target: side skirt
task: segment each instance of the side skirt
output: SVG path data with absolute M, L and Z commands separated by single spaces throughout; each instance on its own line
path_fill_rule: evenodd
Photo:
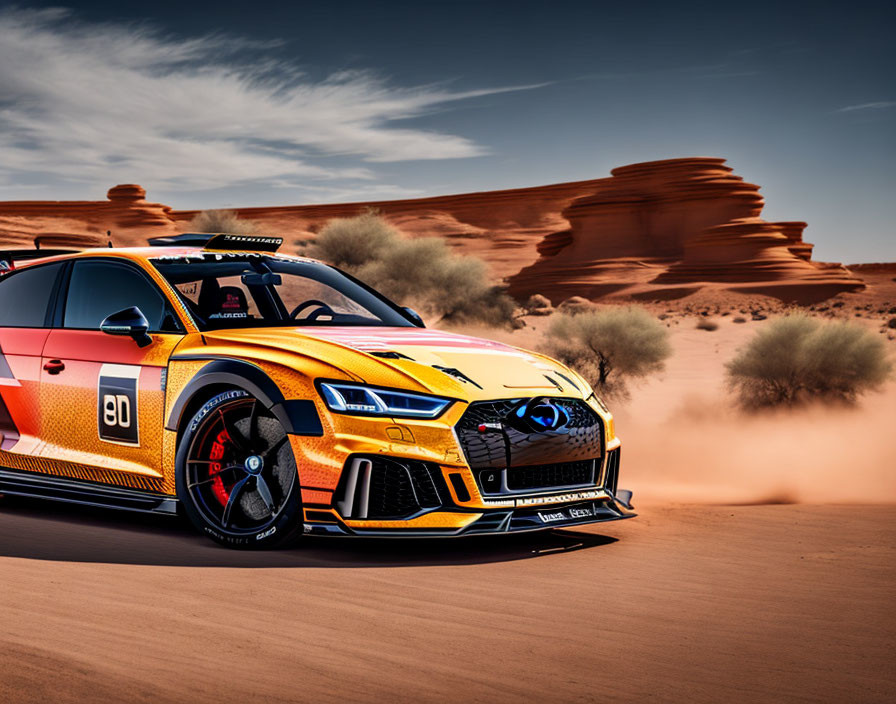
M 19 471 L 0 468 L 0 494 L 38 498 L 99 507 L 158 514 L 175 515 L 177 511 L 178 500 L 173 496 L 131 489 L 122 488 Z

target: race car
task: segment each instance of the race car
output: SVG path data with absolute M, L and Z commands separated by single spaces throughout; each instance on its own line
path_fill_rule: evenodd
M 412 309 L 400 307 L 353 277 L 319 261 L 278 254 L 281 237 L 187 234 L 151 239 L 149 247 L 72 251 L 37 249 L 0 253 L 0 493 L 138 511 L 186 515 L 199 531 L 232 549 L 283 546 L 303 535 L 386 536 L 459 536 L 549 529 L 631 517 L 631 493 L 617 489 L 620 451 L 612 416 L 581 375 L 546 356 L 496 342 L 428 328 Z

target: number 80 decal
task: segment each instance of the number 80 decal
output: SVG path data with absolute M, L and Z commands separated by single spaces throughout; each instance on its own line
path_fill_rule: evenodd
M 131 424 L 131 404 L 129 396 L 125 394 L 105 394 L 103 397 L 103 424 L 107 427 L 112 428 L 117 426 L 123 428 L 129 428 Z
M 132 445 L 139 445 L 138 400 L 138 390 L 141 367 L 122 365 L 106 364 L 101 367 L 98 384 L 98 429 L 100 438 L 109 442 Z

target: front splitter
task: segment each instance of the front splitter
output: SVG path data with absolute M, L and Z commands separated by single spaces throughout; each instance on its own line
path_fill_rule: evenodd
M 612 500 L 606 499 L 534 508 L 520 508 L 509 510 L 496 510 L 486 511 L 475 521 L 462 528 L 427 529 L 413 528 L 367 529 L 346 526 L 343 522 L 305 522 L 305 533 L 311 535 L 372 537 L 461 537 L 475 535 L 490 535 L 540 531 L 628 519 L 638 515 L 627 510 Z

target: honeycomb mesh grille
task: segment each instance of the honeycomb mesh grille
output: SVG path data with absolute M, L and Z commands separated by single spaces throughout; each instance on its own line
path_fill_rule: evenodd
M 507 471 L 507 485 L 510 490 L 516 491 L 585 485 L 594 483 L 595 460 L 580 461 L 546 465 L 512 468 Z

